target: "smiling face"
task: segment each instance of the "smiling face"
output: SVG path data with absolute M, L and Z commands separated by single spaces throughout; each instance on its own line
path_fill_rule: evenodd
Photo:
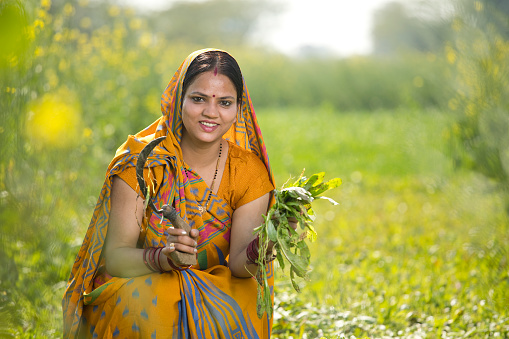
M 213 143 L 219 141 L 235 121 L 238 107 L 236 90 L 232 82 L 227 76 L 210 71 L 199 74 L 189 86 L 184 94 L 182 105 L 182 121 L 184 128 L 182 138 L 182 142 L 189 141 L 196 145 Z

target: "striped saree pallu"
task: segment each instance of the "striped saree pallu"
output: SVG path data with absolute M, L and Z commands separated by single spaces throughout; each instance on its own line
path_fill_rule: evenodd
M 219 265 L 202 271 L 193 269 L 163 273 L 157 273 L 128 279 L 114 278 L 85 297 L 85 307 L 80 334 L 83 337 L 116 338 L 269 338 L 269 319 L 265 316 L 260 320 L 256 315 L 256 283 L 252 278 L 240 279 L 232 277 L 227 267 Z

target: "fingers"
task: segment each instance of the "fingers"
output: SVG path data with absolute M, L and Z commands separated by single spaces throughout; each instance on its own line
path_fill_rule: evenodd
M 199 233 L 200 232 L 196 229 L 192 229 L 189 234 L 185 231 L 181 229 L 177 229 L 172 227 L 169 227 L 167 230 L 168 235 L 171 236 L 188 236 L 194 239 L 195 240 L 197 240 Z
M 167 245 L 162 251 L 164 254 L 168 255 L 172 252 L 176 250 L 182 252 L 194 254 L 197 252 L 197 238 L 200 231 L 193 229 L 190 234 L 180 229 L 168 228 Z
M 179 243 L 167 243 L 167 246 L 162 249 L 162 253 L 168 256 L 173 252 L 176 251 L 193 254 L 197 254 L 197 250 L 195 246 L 190 246 Z

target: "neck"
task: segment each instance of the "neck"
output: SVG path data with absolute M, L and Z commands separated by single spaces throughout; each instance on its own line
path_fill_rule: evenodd
M 216 142 L 208 144 L 199 144 L 193 143 L 193 141 L 183 136 L 180 144 L 182 151 L 183 158 L 186 164 L 195 169 L 203 168 L 212 164 L 216 164 L 218 158 L 221 139 Z

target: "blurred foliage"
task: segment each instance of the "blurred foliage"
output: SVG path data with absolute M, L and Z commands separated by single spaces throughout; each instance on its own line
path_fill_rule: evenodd
M 506 2 L 488 0 L 484 1 L 463 0 L 459 2 L 452 26 L 455 33 L 454 39 L 445 48 L 447 59 L 453 69 L 454 85 L 454 92 L 448 103 L 448 108 L 455 113 L 456 120 L 447 134 L 452 146 L 452 154 L 457 166 L 475 170 L 499 183 L 497 188 L 503 192 L 506 198 L 506 210 L 509 215 L 509 71 L 509 8 Z
M 436 53 L 441 53 L 445 42 L 449 40 L 452 33 L 450 25 L 450 18 L 441 13 L 441 8 L 445 4 L 431 1 L 413 2 L 394 1 L 388 3 L 374 12 L 372 33 L 373 43 L 373 51 L 375 55 L 396 55 L 403 52 L 412 51 Z
M 490 154 L 495 145 L 501 151 L 507 99 L 504 90 L 507 64 L 506 42 L 502 24 L 489 19 L 482 28 L 466 15 L 455 18 L 451 27 L 455 35 L 441 52 L 435 40 L 389 54 L 338 59 L 290 57 L 249 44 L 249 37 L 261 17 L 278 9 L 267 2 L 213 0 L 178 4 L 164 12 L 141 12 L 106 1 L 71 0 L 1 0 L 0 5 L 0 144 L 0 305 L 0 337 L 61 337 L 60 301 L 69 272 L 91 216 L 108 162 L 127 135 L 143 129 L 160 115 L 160 94 L 182 60 L 193 50 L 210 46 L 228 49 L 240 62 L 262 125 L 278 183 L 282 183 L 305 168 L 312 173 L 320 171 L 344 178 L 344 213 L 325 211 L 324 227 L 330 227 L 332 245 L 314 249 L 313 258 L 328 264 L 335 257 L 341 276 L 317 265 L 312 286 L 289 304 L 282 292 L 280 301 L 286 316 L 276 319 L 275 330 L 280 337 L 342 333 L 357 336 L 369 333 L 396 333 L 408 322 L 427 325 L 425 333 L 449 332 L 449 322 L 472 327 L 472 322 L 507 335 L 507 249 L 507 220 L 500 213 L 498 196 L 490 191 L 494 186 L 464 170 L 454 175 L 443 155 L 442 125 L 456 126 L 445 135 L 457 141 L 457 164 L 470 164 L 473 169 L 493 163 L 475 154 Z M 481 144 L 455 138 L 470 129 L 487 138 Z M 401 275 L 415 273 L 428 282 L 420 287 L 412 280 L 400 289 Z M 370 257 L 373 248 L 394 261 L 385 260 L 384 273 L 371 268 L 380 264 L 380 257 Z M 330 305 L 355 314 L 355 318 L 331 311 L 321 318 L 312 313 L 331 309 Z M 453 107 L 459 116 L 434 114 L 431 108 Z M 414 315 L 403 321 L 402 312 L 390 313 L 409 304 Z M 405 23 L 414 22 L 411 12 L 396 12 Z M 415 26 L 412 33 L 425 35 L 430 25 Z M 427 298 L 419 298 L 410 292 L 402 295 L 405 289 L 415 288 Z M 308 308 L 306 298 L 329 306 Z M 441 240 L 442 235 L 454 245 L 449 251 Z M 458 276 L 455 286 L 447 284 L 452 273 Z M 443 306 L 454 300 L 465 309 Z M 484 13 L 484 1 L 480 12 L 475 4 L 470 14 Z M 391 22 L 378 13 L 379 24 Z M 464 112 L 474 112 L 483 119 L 474 119 Z M 421 214 L 432 213 L 432 218 L 420 220 Z M 484 150 L 464 145 L 487 145 Z M 326 294 L 321 293 L 325 283 L 330 283 Z M 452 100 L 448 88 L 456 85 Z M 482 306 L 490 311 L 469 311 Z M 378 242 L 380 235 L 393 240 Z M 408 294 L 415 303 L 403 302 Z M 482 172 L 494 178 L 492 169 Z M 401 261 L 411 253 L 413 261 Z M 340 295 L 338 301 L 326 295 Z M 430 197 L 422 192 L 438 192 Z M 361 318 L 366 313 L 375 320 Z M 475 40 L 465 38 L 472 32 Z M 479 212 L 468 214 L 470 207 Z M 349 327 L 339 326 L 343 320 Z
M 152 14 L 148 21 L 150 30 L 163 32 L 166 39 L 173 42 L 187 43 L 191 41 L 200 46 L 215 45 L 221 45 L 227 48 L 235 46 L 245 46 L 256 27 L 258 20 L 262 15 L 266 16 L 279 9 L 275 2 L 248 0 L 243 1 L 227 0 L 217 0 L 202 2 L 176 2 L 170 9 Z

